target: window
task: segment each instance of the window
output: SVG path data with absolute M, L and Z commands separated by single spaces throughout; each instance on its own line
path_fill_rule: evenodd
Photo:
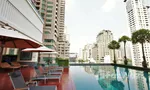
M 20 60 L 32 60 L 32 52 L 21 52 L 20 55 Z
M 52 17 L 52 15 L 45 15 L 48 17 Z
M 48 31 L 44 31 L 44 34 L 50 34 L 50 32 Z
M 42 3 L 42 7 L 45 7 L 47 5 L 43 4 Z
M 46 22 L 51 22 L 51 19 L 46 19 Z
M 40 11 L 44 13 L 45 12 L 43 9 Z
M 54 42 L 54 40 L 50 39 L 44 39 L 44 42 Z
M 46 24 L 45 26 L 51 27 L 51 24 Z
M 47 6 L 47 8 L 53 8 L 53 6 Z
M 44 13 L 41 13 L 42 18 L 44 18 Z
M 14 55 L 14 49 L 12 48 L 9 49 L 9 54 L 12 55 Z
M 52 10 L 47 10 L 47 12 L 52 13 Z
M 51 45 L 44 45 L 49 48 L 53 48 L 53 46 Z
M 53 4 L 53 2 L 48 1 L 48 4 Z

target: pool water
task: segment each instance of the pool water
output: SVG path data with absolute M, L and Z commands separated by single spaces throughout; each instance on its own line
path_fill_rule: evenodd
M 149 87 L 149 79 L 150 73 L 145 71 L 141 71 L 125 68 L 110 66 L 71 66 L 70 69 L 73 80 L 75 84 L 76 90 L 150 90 Z

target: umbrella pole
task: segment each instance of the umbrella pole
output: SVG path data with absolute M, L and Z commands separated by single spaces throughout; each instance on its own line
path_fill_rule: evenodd
M 50 62 L 51 62 L 50 57 L 50 53 L 49 55 L 49 61 L 50 59 L 49 63 L 50 63 L 49 66 L 49 68 L 51 63 Z
M 38 65 L 40 62 L 40 52 L 38 52 Z
M 5 43 L 6 42 L 0 42 L 2 43 L 1 47 L 0 58 L 0 65 L 2 61 L 3 51 Z

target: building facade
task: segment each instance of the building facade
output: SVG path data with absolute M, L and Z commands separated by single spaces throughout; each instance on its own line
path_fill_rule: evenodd
M 98 56 L 98 46 L 95 42 L 92 46 L 92 57 L 97 63 L 99 59 Z
M 126 3 L 126 9 L 128 16 L 129 24 L 131 32 L 132 33 L 140 29 L 150 29 L 150 24 L 149 9 L 148 2 L 145 2 L 149 0 L 127 0 Z M 137 44 L 133 45 L 133 53 L 134 57 L 133 55 L 134 60 L 133 61 L 133 65 L 140 66 L 142 66 L 143 57 L 142 54 L 142 49 L 140 44 Z M 149 62 L 150 58 L 150 45 L 149 43 L 145 43 L 144 46 L 146 61 Z
M 103 30 L 97 35 L 97 39 L 98 51 L 98 55 L 99 59 L 98 62 L 100 63 L 104 63 L 104 59 L 106 55 L 107 57 L 109 55 L 111 60 L 113 60 L 113 54 L 112 49 L 111 51 L 108 47 L 108 45 L 113 39 L 113 35 L 111 31 L 109 30 Z
M 65 0 L 37 0 L 33 1 L 33 2 L 41 15 L 43 17 L 44 21 L 44 25 L 43 32 L 44 30 L 43 37 L 43 41 L 44 45 L 48 47 L 49 48 L 54 49 L 57 53 L 58 51 L 58 55 L 51 55 L 50 59 L 54 59 L 58 56 L 62 58 L 67 58 L 65 57 L 69 58 L 69 50 L 68 46 L 70 45 L 66 39 L 65 40 L 64 27 L 65 10 Z M 49 57 L 50 56 L 45 57 L 45 55 L 41 55 L 41 57 L 48 59 Z
M 61 0 L 60 3 L 60 12 L 59 16 L 60 20 L 59 23 L 59 35 L 58 40 L 59 44 L 58 45 L 58 49 L 59 57 L 64 58 L 69 58 L 69 54 L 70 46 L 69 40 L 67 40 L 67 36 L 65 32 L 66 29 L 64 25 L 65 17 L 65 0 Z
M 43 26 L 43 20 L 32 3 L 30 0 L 0 0 L 0 28 L 2 28 L 6 30 L 15 30 L 33 40 L 37 42 L 42 43 Z M 6 55 L 17 55 L 18 53 L 18 49 L 10 48 L 5 48 L 3 54 Z M 30 61 L 37 62 L 37 54 L 29 54 L 32 56 L 28 58 L 28 55 L 26 59 L 25 58 L 25 57 L 18 58 L 18 60 L 25 61 Z M 6 26 L 7 28 L 4 27 Z
M 87 44 L 86 46 L 85 44 L 83 51 L 82 49 L 83 53 L 82 56 L 83 54 L 83 60 L 91 60 L 92 58 L 92 44 Z

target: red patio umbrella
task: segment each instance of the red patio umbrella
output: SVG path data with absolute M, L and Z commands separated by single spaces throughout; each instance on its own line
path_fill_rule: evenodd
M 0 64 L 2 60 L 3 47 L 4 49 L 4 47 L 13 48 L 36 48 L 42 45 L 40 45 L 40 44 L 28 37 L 22 34 L 17 31 L 4 29 L 5 28 L 0 28 L 0 44 L 1 48 L 0 57 Z
M 40 52 L 55 52 L 55 50 L 48 48 L 44 46 L 42 46 L 38 48 L 30 48 L 24 49 L 21 51 L 28 52 L 38 52 L 38 64 L 40 61 Z

